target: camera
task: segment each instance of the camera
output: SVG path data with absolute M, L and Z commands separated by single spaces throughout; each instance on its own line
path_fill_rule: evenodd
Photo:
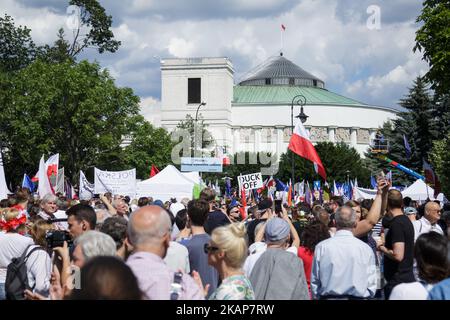
M 58 247 L 63 247 L 64 243 L 64 241 L 66 241 L 69 247 L 73 242 L 72 237 L 71 237 L 69 232 L 67 231 L 55 230 L 51 230 L 46 233 L 46 238 L 47 246 L 50 250 L 51 249 Z

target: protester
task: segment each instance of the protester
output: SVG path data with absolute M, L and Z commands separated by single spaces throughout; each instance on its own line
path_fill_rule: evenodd
M 106 219 L 103 224 L 99 231 L 104 233 L 110 236 L 114 241 L 116 245 L 116 255 L 125 260 L 131 252 L 132 250 L 131 246 L 126 242 L 127 234 L 127 222 L 124 218 L 119 216 L 114 216 L 116 217 L 111 217 Z
M 119 259 L 115 257 L 107 256 L 98 256 L 93 258 L 82 267 L 81 272 L 80 290 L 74 290 L 69 299 L 74 300 L 141 300 L 143 295 L 138 285 L 138 281 L 129 266 Z
M 433 285 L 443 280 L 450 275 L 449 271 L 450 271 L 447 255 L 448 251 L 448 242 L 445 237 L 435 232 L 429 232 L 419 236 L 415 243 L 414 250 L 414 257 L 417 262 L 418 272 L 420 281 L 400 284 L 394 287 L 388 300 L 426 300 L 430 291 L 433 287 Z
M 376 275 L 375 258 L 373 252 L 369 246 L 356 238 L 352 232 L 357 224 L 355 211 L 350 207 L 344 206 L 335 212 L 336 225 L 337 231 L 334 237 L 323 241 L 318 244 L 315 249 L 312 269 L 311 282 L 311 290 L 314 298 L 319 299 L 342 299 L 346 300 L 371 298 L 375 295 L 377 282 Z M 375 199 L 374 205 L 381 207 L 381 196 Z
M 242 217 L 241 216 L 239 207 L 239 203 L 235 202 L 237 203 L 231 204 L 230 204 L 226 210 L 227 214 L 229 218 L 232 222 L 237 222 L 242 221 Z
M 312 298 L 310 285 L 311 281 L 311 273 L 315 247 L 322 241 L 330 238 L 330 234 L 327 225 L 322 223 L 318 221 L 305 227 L 301 241 L 301 245 L 298 249 L 298 257 L 302 260 L 309 292 Z
M 380 239 L 377 244 L 378 249 L 384 254 L 384 275 L 387 281 L 384 291 L 386 299 L 388 299 L 393 288 L 397 285 L 403 283 L 409 283 L 415 281 L 413 270 L 414 240 L 414 228 L 410 220 L 404 215 L 402 209 L 403 203 L 402 194 L 397 190 L 393 189 L 388 191 L 387 206 L 388 214 L 392 219 L 389 224 L 389 231 L 385 238 L 385 243 Z
M 189 275 L 176 273 L 170 270 L 163 260 L 165 256 L 170 242 L 171 224 L 170 219 L 165 210 L 158 206 L 151 205 L 143 207 L 131 214 L 128 226 L 128 237 L 129 241 L 134 248 L 134 252 L 127 261 L 127 265 L 131 268 L 138 281 L 139 287 L 144 295 L 144 299 L 157 300 L 167 300 L 171 299 L 178 300 L 200 300 L 204 299 L 201 289 Z M 177 287 L 171 285 L 175 283 L 182 286 L 182 291 L 170 290 Z
M 68 209 L 66 212 L 69 231 L 74 240 L 75 239 L 84 233 L 90 230 L 95 230 L 96 224 L 96 218 L 97 220 L 96 214 L 94 210 L 91 206 L 83 204 L 77 204 Z
M 208 263 L 216 269 L 220 275 L 221 283 L 219 287 L 213 292 L 209 299 L 212 300 L 254 300 L 255 296 L 250 282 L 241 269 L 247 255 L 247 244 L 244 237 L 246 233 L 245 225 L 242 223 L 234 223 L 226 226 L 215 228 L 212 234 L 210 242 L 203 247 L 208 256 Z
M 255 241 L 255 229 L 258 224 L 267 221 L 268 217 L 273 215 L 272 214 L 272 208 L 273 202 L 269 199 L 262 199 L 258 204 L 257 219 L 251 221 L 247 226 L 247 233 L 249 241 L 249 245 L 253 244 Z
M 51 258 L 47 251 L 47 245 L 46 236 L 48 231 L 52 230 L 53 226 L 44 220 L 38 220 L 32 225 L 31 234 L 35 244 L 30 246 L 25 250 L 28 257 L 26 264 L 28 284 L 32 290 L 32 292 L 40 294 L 46 297 L 49 296 L 51 272 L 52 272 L 52 263 Z
M 432 231 L 443 235 L 444 233 L 442 229 L 437 222 L 438 222 L 441 216 L 441 209 L 439 204 L 435 202 L 431 201 L 427 202 L 424 208 L 424 215 L 418 220 L 413 223 L 414 229 L 414 241 L 422 234 L 427 233 Z
M 168 265 L 171 270 L 176 271 L 181 271 L 185 273 L 190 273 L 189 252 L 185 246 L 175 241 L 171 240 L 166 255 L 164 258 L 164 262 Z M 170 210 L 165 209 L 167 214 L 168 214 L 171 221 L 172 226 L 172 230 L 176 226 L 175 222 L 175 218 Z M 171 234 L 171 239 L 173 238 L 173 230 Z M 175 203 L 172 203 L 172 207 Z M 181 205 L 183 208 L 185 207 Z
M 280 237 L 277 241 L 280 241 L 284 235 L 285 227 L 287 231 L 286 240 L 287 245 L 285 249 L 286 251 L 296 255 L 300 244 L 300 240 L 296 230 L 289 218 L 285 209 L 283 207 L 282 218 L 275 217 L 270 211 L 268 214 L 268 219 L 266 223 L 261 223 L 256 226 L 260 228 L 255 238 L 255 242 L 251 245 L 252 251 L 256 248 L 255 252 L 249 256 L 247 258 L 244 265 L 244 271 L 249 278 L 255 265 L 262 255 L 270 245 L 270 241 L 274 241 L 275 238 Z
M 276 217 L 268 220 L 265 229 L 267 248 L 261 255 L 252 269 L 249 278 L 254 290 L 256 300 L 277 300 L 281 299 L 294 300 L 308 300 L 310 299 L 302 261 L 295 254 L 285 251 L 289 244 L 291 227 L 287 221 L 280 218 Z M 295 233 L 295 228 L 291 226 Z
M 208 218 L 211 213 L 208 213 L 210 209 L 209 204 L 203 200 L 193 200 L 188 203 L 187 212 L 192 235 L 190 239 L 182 243 L 188 248 L 189 256 L 190 270 L 198 272 L 204 284 L 209 284 L 209 289 L 207 299 L 216 289 L 219 282 L 219 275 L 216 269 L 208 264 L 208 256 L 204 251 L 204 246 L 210 242 L 211 238 L 206 232 L 203 226 L 204 226 Z
M 1 211 L 0 218 L 0 228 L 2 232 L 0 232 L 0 300 L 6 300 L 5 283 L 7 272 L 7 266 L 11 263 L 13 258 L 21 257 L 22 255 L 29 246 L 33 245 L 33 239 L 24 236 L 26 229 L 26 217 L 24 214 L 20 214 L 19 210 L 7 208 Z
M 206 221 L 204 226 L 205 230 L 208 234 L 211 234 L 213 230 L 217 227 L 227 225 L 231 222 L 227 215 L 217 206 L 216 198 L 216 194 L 214 190 L 210 188 L 206 188 L 201 191 L 200 195 L 200 199 L 206 201 L 209 206 L 209 213 Z

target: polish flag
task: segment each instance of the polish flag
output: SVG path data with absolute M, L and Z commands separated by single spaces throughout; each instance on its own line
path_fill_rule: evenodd
M 55 185 L 56 186 L 56 179 L 58 175 L 59 157 L 59 153 L 52 155 L 45 161 L 44 170 L 47 174 L 47 176 L 50 180 L 55 182 L 54 186 Z M 39 177 L 40 173 L 39 170 L 34 177 L 32 179 L 33 183 L 39 181 Z
M 309 160 L 314 163 L 317 167 L 319 175 L 326 181 L 326 174 L 325 169 L 318 154 L 313 145 L 309 137 L 308 133 L 301 122 L 298 122 L 291 137 L 288 148 L 293 152 L 300 156 Z

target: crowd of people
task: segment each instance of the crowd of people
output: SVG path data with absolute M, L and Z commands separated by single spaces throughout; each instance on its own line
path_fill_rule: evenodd
M 342 197 L 334 196 L 328 201 L 317 201 L 310 205 L 301 202 L 292 207 L 285 205 L 278 209 L 271 198 L 261 198 L 243 209 L 237 200 L 218 197 L 213 189 L 204 188 L 198 199 L 174 199 L 164 202 L 147 197 L 138 199 L 107 194 L 88 200 L 73 200 L 50 194 L 37 198 L 24 188 L 0 202 L 0 299 L 60 300 L 65 299 L 236 300 L 365 300 L 369 299 L 412 300 L 450 300 L 450 208 L 432 200 L 422 204 L 403 197 L 400 192 L 390 188 L 389 181 L 379 178 L 376 198 L 343 201 Z

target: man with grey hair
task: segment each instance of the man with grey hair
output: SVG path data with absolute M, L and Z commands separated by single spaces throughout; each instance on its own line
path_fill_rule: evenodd
M 315 248 L 311 278 L 311 290 L 314 299 L 365 299 L 373 297 L 376 293 L 377 285 L 376 267 L 374 254 L 371 248 L 365 243 L 355 237 L 352 232 L 356 226 L 357 220 L 355 211 L 350 206 L 343 206 L 336 211 L 335 215 L 337 232 L 334 237 L 330 238 L 319 243 Z M 376 205 L 381 205 L 381 202 Z
M 139 286 L 146 299 L 155 300 L 174 300 L 178 299 L 189 300 L 203 300 L 204 296 L 200 288 L 189 275 L 179 273 L 170 270 L 163 260 L 167 253 L 171 237 L 171 221 L 169 215 L 163 208 L 154 205 L 150 205 L 141 208 L 131 214 L 128 224 L 128 240 L 134 248 L 134 252 L 127 261 L 127 265 L 131 268 L 138 280 Z
M 86 232 L 76 238 L 74 243 L 75 247 L 73 254 L 73 264 L 80 268 L 84 266 L 88 261 L 94 257 L 99 256 L 116 256 L 116 245 L 112 237 L 104 233 L 95 230 L 86 231 Z
M 430 201 L 425 204 L 424 212 L 424 216 L 418 220 L 413 222 L 414 230 L 414 241 L 416 241 L 418 237 L 422 234 L 430 232 L 436 232 L 444 236 L 444 232 L 438 223 L 441 217 L 441 208 L 438 202 Z
M 49 193 L 42 197 L 40 204 L 40 210 L 37 216 L 45 220 L 62 219 L 66 219 L 65 211 L 58 210 L 58 206 L 59 198 L 54 195 Z M 68 228 L 67 222 L 59 221 L 53 223 L 54 228 L 58 230 L 67 230 Z

